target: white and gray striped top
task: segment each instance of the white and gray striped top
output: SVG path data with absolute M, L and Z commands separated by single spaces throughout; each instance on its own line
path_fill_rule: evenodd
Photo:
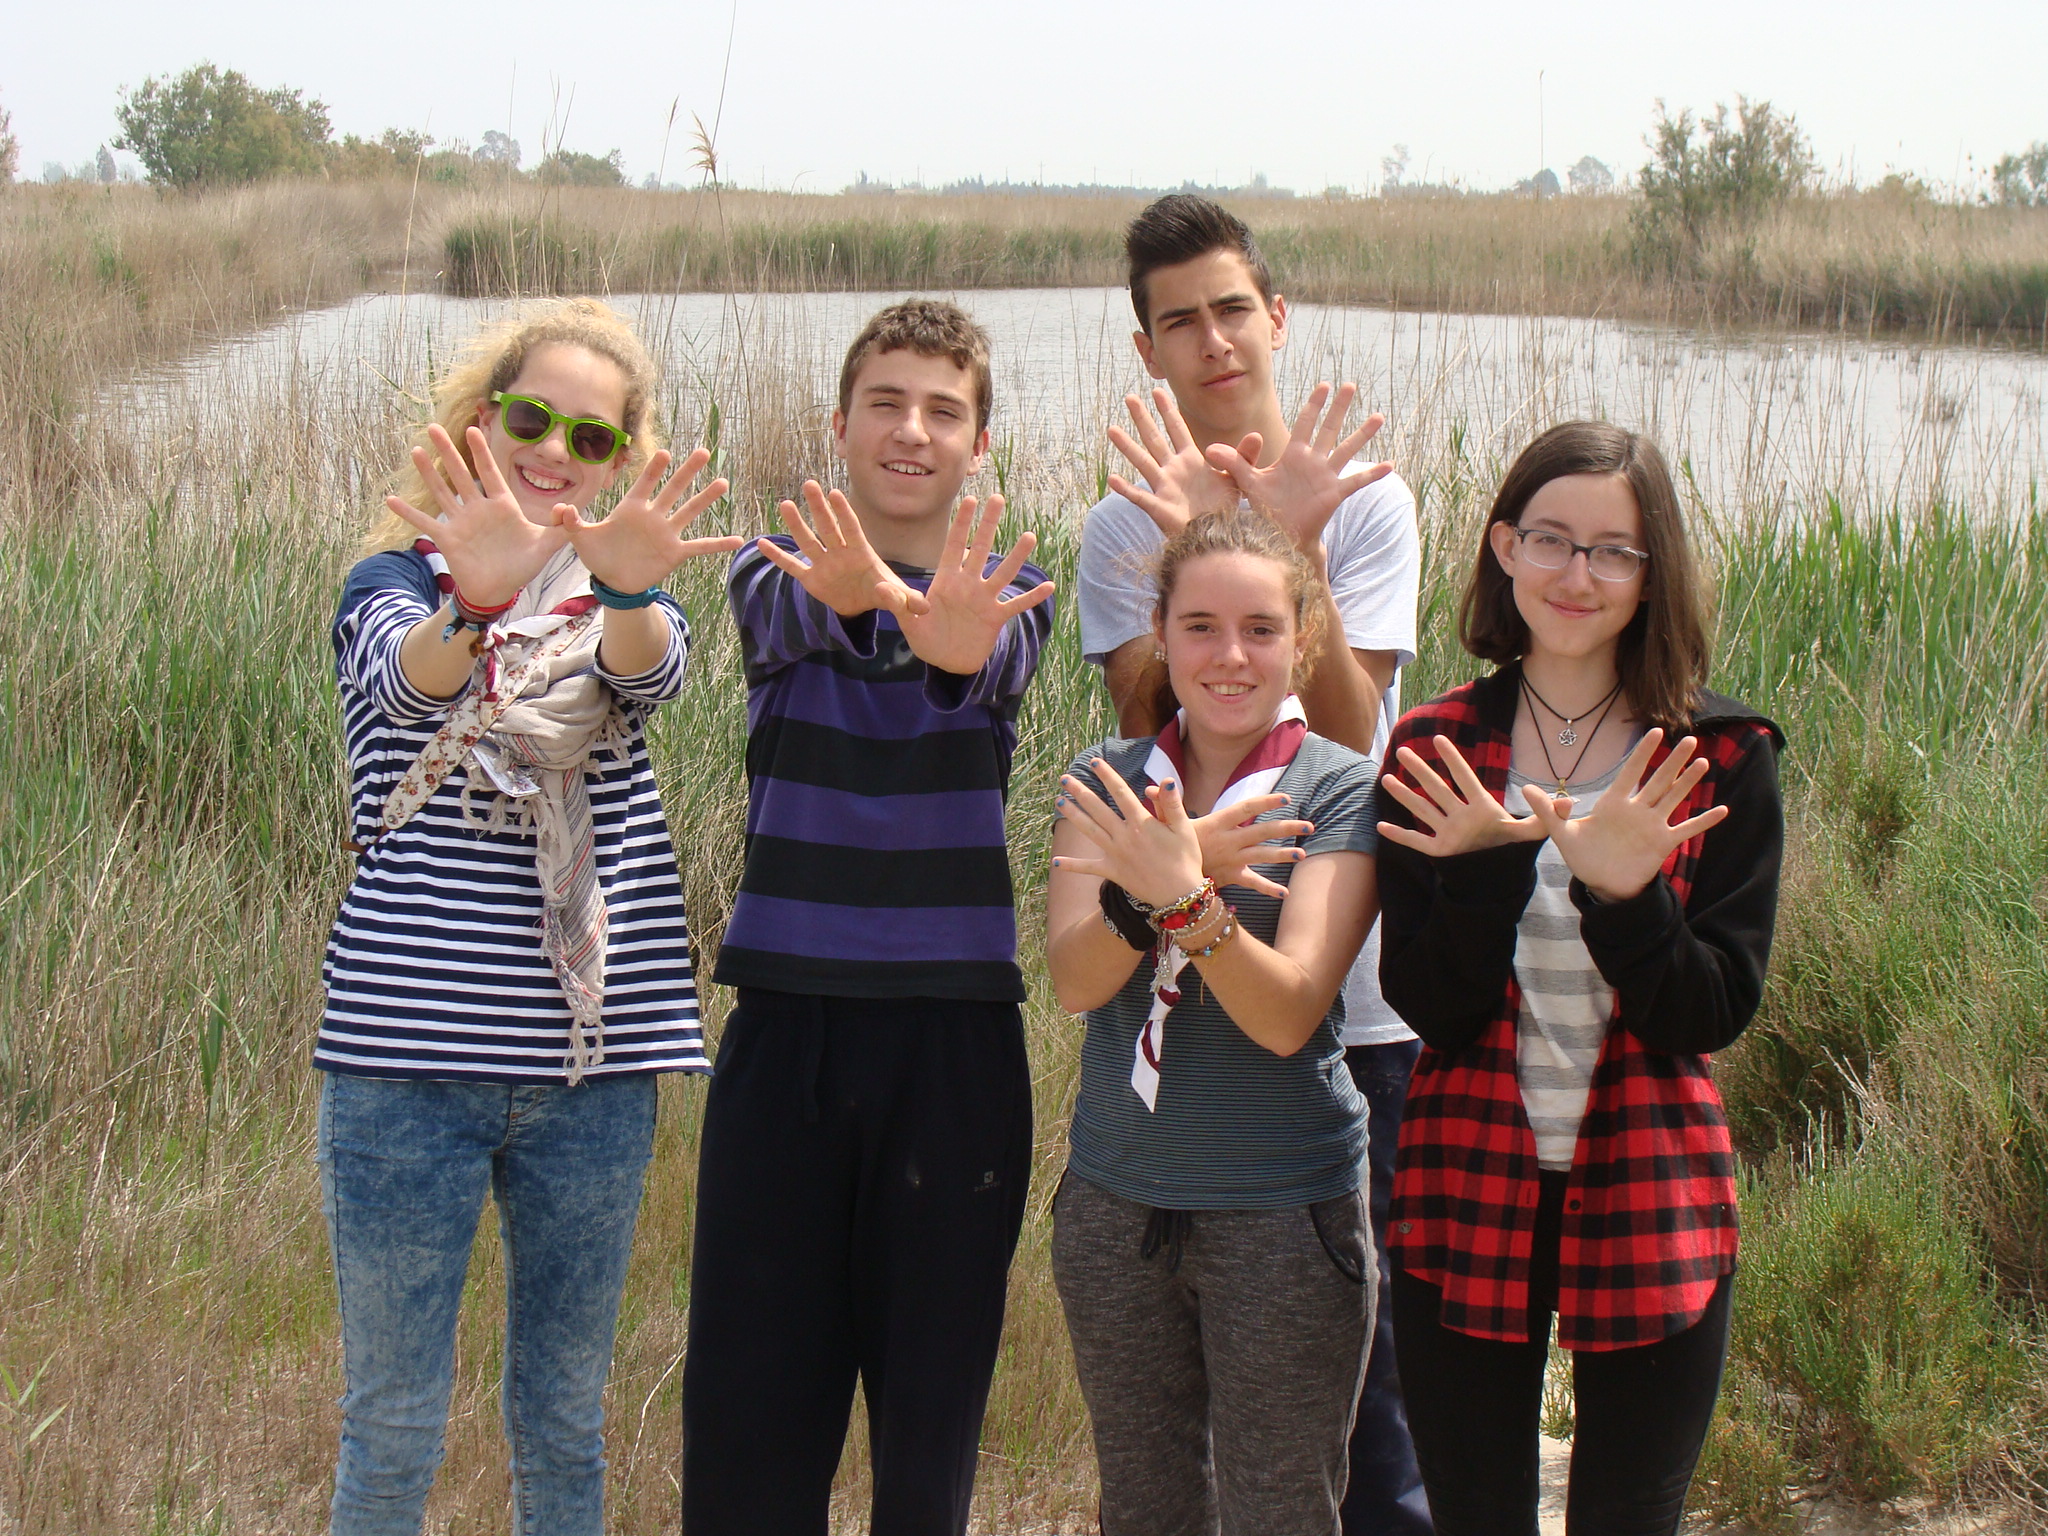
M 1538 852 L 1536 885 L 1519 923 L 1514 968 L 1521 992 L 1517 1045 L 1517 1077 L 1535 1136 L 1540 1168 L 1549 1171 L 1569 1171 L 1594 1072 L 1612 1017 L 1613 991 L 1596 967 L 1581 937 L 1580 914 L 1569 898 L 1570 870 L 1553 842 L 1545 841 Z M 1616 779 L 1617 768 L 1574 789 L 1573 819 L 1587 815 Z M 1511 770 L 1505 804 L 1519 811 L 1524 805 L 1522 786 L 1535 781 Z
M 328 996 L 313 1063 L 327 1071 L 384 1077 L 524 1082 L 562 1082 L 571 1015 L 540 939 L 542 900 L 530 830 L 481 831 L 465 820 L 460 804 L 465 774 L 459 771 L 402 827 L 376 840 L 360 860 L 329 939 L 323 971 Z M 663 595 L 673 639 L 661 662 L 637 678 L 599 674 L 618 697 L 631 743 L 627 763 L 601 756 L 589 786 L 598 872 L 609 910 L 602 1073 L 708 1069 L 700 1035 L 695 980 L 675 858 L 641 729 L 649 711 L 681 690 L 689 635 L 681 610 Z M 358 839 L 374 826 L 386 796 L 445 719 L 450 702 L 423 696 L 406 679 L 397 655 L 406 632 L 441 601 L 422 556 L 405 549 L 371 556 L 349 572 L 333 633 L 351 777 L 351 820 Z

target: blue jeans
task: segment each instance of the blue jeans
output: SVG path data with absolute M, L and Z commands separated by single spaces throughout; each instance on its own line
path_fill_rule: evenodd
M 1343 1536 L 1429 1536 L 1433 1529 L 1426 1493 L 1411 1438 L 1393 1337 L 1389 1256 L 1385 1240 L 1399 1132 L 1410 1077 L 1421 1050 L 1420 1040 L 1346 1048 L 1346 1063 L 1368 1106 L 1371 1225 L 1380 1268 L 1380 1303 L 1350 1443 L 1350 1480 L 1342 1511 Z
M 657 1091 L 652 1073 L 592 1078 L 577 1087 L 383 1079 L 330 1073 L 322 1088 L 317 1145 L 340 1303 L 346 1383 L 331 1524 L 333 1536 L 416 1536 L 444 1447 L 457 1320 L 471 1250 L 486 1194 L 496 1199 L 505 1255 L 507 1304 L 503 1415 L 511 1456 L 515 1536 L 602 1536 L 602 1395 L 655 1122 Z

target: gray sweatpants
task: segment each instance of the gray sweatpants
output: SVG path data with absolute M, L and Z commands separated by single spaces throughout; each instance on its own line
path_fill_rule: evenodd
M 1068 1171 L 1055 1204 L 1053 1266 L 1097 1445 L 1103 1536 L 1328 1536 L 1336 1532 L 1348 1467 L 1347 1443 L 1373 1320 L 1377 1274 L 1364 1193 L 1355 1192 L 1304 1207 L 1185 1212 L 1183 1236 L 1146 1259 L 1141 1253 L 1151 1212 Z

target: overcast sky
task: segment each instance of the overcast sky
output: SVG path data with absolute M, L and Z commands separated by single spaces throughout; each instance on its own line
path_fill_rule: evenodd
M 714 122 L 730 182 L 832 192 L 857 177 L 932 183 L 971 177 L 1142 184 L 1240 183 L 1261 172 L 1277 185 L 1371 187 L 1396 143 L 1410 146 L 1410 176 L 1495 188 L 1532 173 L 1542 159 L 1561 172 L 1588 153 L 1625 172 L 1640 164 L 1655 101 L 1701 109 L 1743 93 L 1795 112 L 1827 168 L 1869 183 L 1895 167 L 1947 185 L 2048 134 L 2048 3 L 1992 0 L 1933 7 L 1899 1 L 1721 0 L 1711 6 L 1468 0 L 1394 7 L 1302 0 L 1290 5 L 1075 0 L 919 6 L 820 0 L 467 1 L 459 5 L 151 0 L 8 1 L 0 36 L 0 106 L 11 111 L 25 177 L 52 161 L 74 165 L 117 136 L 119 90 L 206 60 L 326 102 L 337 134 L 421 127 L 442 140 L 509 128 L 531 165 L 544 141 L 598 154 L 618 149 L 635 181 L 662 163 L 667 121 L 666 178 L 686 180 L 690 114 Z

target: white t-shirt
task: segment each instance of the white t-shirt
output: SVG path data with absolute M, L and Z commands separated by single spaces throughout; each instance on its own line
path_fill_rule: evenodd
M 1396 670 L 1382 701 L 1371 757 L 1381 763 L 1391 726 L 1399 714 L 1400 669 L 1415 658 L 1420 556 L 1414 496 L 1404 481 L 1391 474 L 1345 499 L 1324 530 L 1324 544 L 1332 594 L 1351 649 L 1395 652 Z M 1085 521 L 1078 576 L 1078 605 L 1084 658 L 1098 665 L 1125 642 L 1152 634 L 1157 598 L 1150 566 L 1165 538 L 1146 512 L 1113 492 L 1092 508 Z M 1380 930 L 1376 922 L 1345 982 L 1346 1021 L 1341 1038 L 1344 1045 L 1380 1044 L 1413 1039 L 1414 1035 L 1379 995 Z

